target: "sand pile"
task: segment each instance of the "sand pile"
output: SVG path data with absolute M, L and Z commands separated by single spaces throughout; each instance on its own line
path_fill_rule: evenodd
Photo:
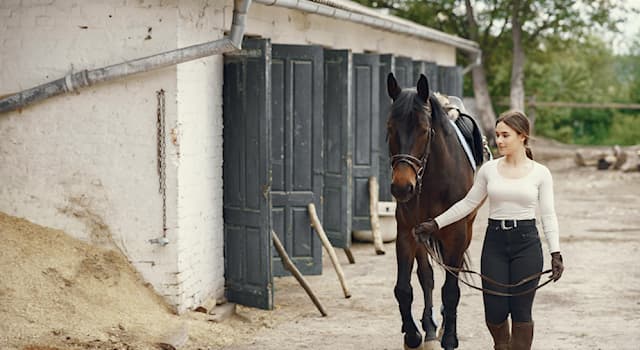
M 190 313 L 181 317 L 174 315 L 164 303 L 139 277 L 120 252 L 98 248 L 73 238 L 61 231 L 39 226 L 22 219 L 0 213 L 0 349 L 42 350 L 91 349 L 159 349 L 156 343 L 166 340 L 167 335 L 178 333 L 188 333 L 189 340 L 183 349 L 207 348 L 231 343 L 239 337 L 233 330 L 234 324 L 241 321 L 232 319 L 224 323 L 209 323 L 206 314 Z

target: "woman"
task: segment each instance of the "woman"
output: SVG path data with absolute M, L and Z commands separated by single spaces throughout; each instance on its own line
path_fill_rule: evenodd
M 530 127 L 528 119 L 522 112 L 513 110 L 502 114 L 496 122 L 496 142 L 500 153 L 503 157 L 487 162 L 478 172 L 473 186 L 465 197 L 436 218 L 419 224 L 415 230 L 418 239 L 423 241 L 443 227 L 462 219 L 483 203 L 488 195 L 490 206 L 489 221 L 482 250 L 481 265 L 482 274 L 501 283 L 514 284 L 527 277 L 542 271 L 543 263 L 542 249 L 535 221 L 536 207 L 540 209 L 542 225 L 551 255 L 552 274 L 550 278 L 557 282 L 563 271 L 562 257 L 560 253 L 558 225 L 554 205 L 552 177 L 548 169 L 533 160 L 532 152 L 528 146 Z M 506 297 L 484 293 L 483 298 L 486 324 L 494 340 L 494 349 L 507 349 L 518 350 L 531 348 L 533 336 L 532 306 L 535 292 L 522 295 Z M 504 293 L 517 293 L 534 287 L 538 284 L 539 278 L 518 287 L 508 289 L 483 281 L 483 288 Z M 508 319 L 511 314 L 512 327 L 510 332 Z

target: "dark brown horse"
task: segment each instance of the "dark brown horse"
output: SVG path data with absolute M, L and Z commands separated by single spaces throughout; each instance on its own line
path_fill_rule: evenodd
M 397 280 L 394 291 L 400 309 L 405 348 L 421 348 L 422 336 L 412 316 L 411 309 L 413 293 L 410 281 L 415 259 L 418 265 L 417 274 L 424 293 L 424 309 L 421 322 L 425 335 L 425 342 L 437 340 L 436 323 L 433 311 L 432 291 L 434 286 L 433 271 L 424 245 L 417 243 L 412 230 L 419 223 L 435 217 L 466 195 L 473 182 L 473 170 L 442 107 L 434 95 L 430 93 L 427 78 L 421 74 L 416 89 L 401 89 L 392 73 L 387 78 L 388 93 L 393 101 L 387 125 L 388 144 L 393 169 L 391 191 L 398 203 L 396 211 L 397 229 L 396 251 L 397 259 Z M 471 241 L 475 212 L 467 217 L 442 229 L 433 238 L 431 243 L 444 263 L 451 266 L 460 267 L 467 264 L 465 252 Z M 446 279 L 441 291 L 442 299 L 443 330 L 441 345 L 444 349 L 457 349 L 456 318 L 460 292 L 456 277 L 446 272 Z

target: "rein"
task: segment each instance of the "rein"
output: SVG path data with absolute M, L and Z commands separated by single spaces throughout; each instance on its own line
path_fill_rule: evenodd
M 519 296 L 529 294 L 553 281 L 551 279 L 530 289 L 516 293 L 508 293 L 500 292 L 480 287 L 473 285 L 459 277 L 459 273 L 466 273 L 478 275 L 483 280 L 495 285 L 506 288 L 512 288 L 520 286 L 553 271 L 550 269 L 534 274 L 525 278 L 514 284 L 505 284 L 494 280 L 482 274 L 475 271 L 451 266 L 445 264 L 431 246 L 424 242 L 423 243 L 428 254 L 435 262 L 459 281 L 473 289 L 489 294 L 499 296 Z M 434 129 L 430 128 L 430 136 L 422 156 L 420 159 L 409 154 L 399 154 L 391 156 L 391 165 L 393 170 L 399 163 L 406 163 L 413 169 L 416 175 L 416 184 L 417 188 L 416 195 L 416 222 L 420 222 L 420 199 L 422 187 L 422 179 L 431 151 L 431 146 L 432 140 L 435 135 Z M 489 148 L 488 150 L 490 157 L 493 158 Z
M 543 283 L 524 291 L 516 293 L 508 293 L 500 292 L 476 286 L 469 283 L 459 277 L 458 273 L 468 273 L 477 275 L 481 277 L 481 279 L 498 286 L 507 288 L 511 288 L 520 286 L 553 271 L 550 269 L 540 272 L 534 274 L 525 278 L 514 284 L 505 284 L 494 280 L 478 272 L 466 269 L 451 266 L 444 264 L 438 256 L 427 243 L 423 243 L 427 252 L 436 263 L 462 283 L 476 290 L 478 290 L 488 294 L 499 296 L 508 296 L 506 297 L 526 295 L 533 292 L 553 281 L 550 279 Z

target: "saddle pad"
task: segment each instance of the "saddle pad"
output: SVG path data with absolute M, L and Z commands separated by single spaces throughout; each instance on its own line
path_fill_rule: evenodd
M 449 121 L 454 129 L 469 161 L 475 173 L 476 170 L 476 160 L 471 149 L 464 136 L 454 121 L 450 120 Z

